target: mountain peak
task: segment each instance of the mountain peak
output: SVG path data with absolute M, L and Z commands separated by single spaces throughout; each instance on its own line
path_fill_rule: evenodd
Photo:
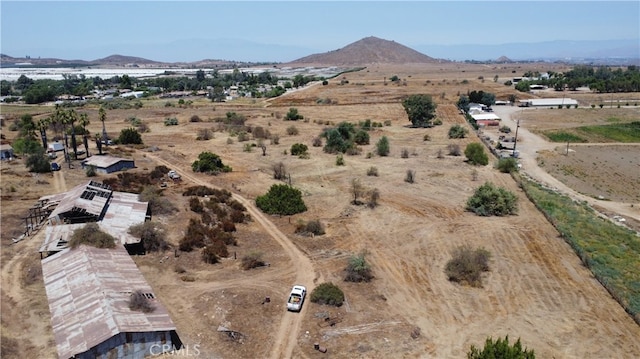
M 393 64 L 422 63 L 436 63 L 441 61 L 435 59 L 394 41 L 381 39 L 373 36 L 369 36 L 348 45 L 340 49 L 331 51 L 324 53 L 307 56 L 290 62 L 296 64 L 313 63 L 317 64 L 338 65 L 360 65 L 376 63 Z

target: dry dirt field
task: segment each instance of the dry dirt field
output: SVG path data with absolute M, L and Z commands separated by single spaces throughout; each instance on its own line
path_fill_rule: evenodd
M 154 216 L 171 228 L 169 239 L 175 246 L 186 228 L 189 219 L 196 216 L 182 195 L 184 188 L 198 183 L 227 189 L 248 208 L 252 221 L 237 228 L 238 247 L 229 247 L 234 255 L 213 266 L 202 263 L 198 253 L 182 253 L 176 258 L 173 251 L 134 258 L 159 299 L 168 308 L 183 342 L 203 358 L 463 358 L 471 345 L 482 346 L 487 337 L 520 337 L 524 346 L 534 349 L 539 358 L 640 358 L 640 328 L 596 280 L 509 175 L 500 173 L 490 165 L 477 170 L 477 179 L 463 157 L 445 156 L 438 159 L 437 152 L 457 143 L 462 148 L 477 139 L 473 133 L 467 139 L 451 140 L 446 137 L 451 124 L 467 125 L 453 104 L 459 94 L 472 90 L 494 91 L 501 100 L 514 91 L 501 84 L 529 69 L 562 71 L 539 64 L 484 66 L 481 65 L 372 66 L 343 76 L 349 83 L 340 86 L 341 77 L 269 101 L 244 100 L 219 105 L 197 99 L 191 108 L 165 107 L 165 100 L 145 101 L 144 107 L 136 110 L 108 110 L 107 131 L 114 135 L 127 126 L 127 117 L 136 116 L 146 123 L 151 131 L 142 135 L 146 145 L 128 154 L 143 174 L 164 163 L 184 175 L 181 183 L 170 184 L 164 193 L 181 209 L 172 217 Z M 25 228 L 21 219 L 41 195 L 60 192 L 88 179 L 79 167 L 32 177 L 20 162 L 1 163 L 2 358 L 51 358 L 56 356 L 37 253 L 44 231 L 12 246 L 12 241 Z M 391 124 L 371 131 L 371 145 L 362 146 L 362 155 L 345 156 L 345 166 L 336 166 L 336 157 L 310 145 L 326 125 L 369 120 Z M 274 184 L 272 165 L 282 161 L 291 175 L 291 184 L 302 191 L 308 212 L 289 217 L 265 216 L 252 204 Z M 197 129 L 217 128 L 207 120 L 225 116 L 230 111 L 244 114 L 252 127 L 261 126 L 280 137 L 279 144 L 267 143 L 266 157 L 257 148 L 245 153 L 244 144 L 228 133 L 216 131 L 213 140 L 195 141 Z M 491 252 L 490 269 L 483 278 L 484 288 L 472 288 L 447 281 L 444 268 L 456 246 L 482 247 Z M 475 188 L 489 180 L 516 193 L 519 199 L 519 215 L 510 217 L 478 217 L 463 209 Z M 338 309 L 306 302 L 301 313 L 286 312 L 285 301 L 292 284 L 302 284 L 311 289 L 322 282 L 332 281 L 344 290 L 347 302 Z M 430 129 L 409 128 L 401 102 L 402 95 L 429 92 L 438 103 L 438 116 L 444 124 Z M 615 183 L 620 178 L 607 175 L 613 170 L 600 165 L 589 169 L 590 176 L 568 176 L 567 182 L 598 180 L 597 189 L 614 200 L 638 202 L 636 193 L 622 193 Z M 376 278 L 371 283 L 348 283 L 341 280 L 349 256 L 364 251 Z M 189 165 L 205 150 L 217 153 L 233 172 L 216 176 L 193 173 Z M 366 188 L 380 191 L 379 206 L 374 209 L 351 205 L 351 181 L 358 178 Z M 325 225 L 326 235 L 306 238 L 293 233 L 297 222 L 319 219 Z M 579 160 L 577 158 L 597 150 L 577 148 L 571 156 L 545 156 L 544 170 L 569 165 Z M 270 266 L 248 271 L 241 270 L 239 257 L 258 249 Z M 612 169 L 627 181 L 637 179 L 638 156 Z M 367 155 L 384 134 L 390 141 L 391 153 L 387 158 Z M 284 153 L 295 143 L 308 144 L 310 159 L 301 159 Z M 215 330 L 221 325 L 244 334 L 243 341 L 233 341 Z M 297 108 L 306 120 L 294 122 L 281 120 L 291 106 Z M 88 109 L 91 133 L 101 129 L 96 109 Z M 178 117 L 180 125 L 167 127 L 162 123 L 166 117 Z M 415 184 L 404 181 L 407 170 L 415 171 Z M 312 348 L 316 342 L 329 349 L 324 355 Z M 288 126 L 296 126 L 299 135 L 286 135 Z M 380 176 L 367 176 L 367 169 L 377 167 Z M 609 162 L 605 159 L 580 157 L 580 161 Z M 396 75 L 403 80 L 393 85 L 388 78 Z M 193 114 L 204 120 L 198 123 L 188 122 Z M 15 135 L 4 127 L 1 132 L 11 139 Z M 324 318 L 335 318 L 335 325 L 329 327 Z M 317 101 L 331 98 L 332 105 L 323 105 Z M 409 158 L 400 158 L 402 149 L 408 149 Z M 3 106 L 2 113 L 8 115 L 13 109 Z

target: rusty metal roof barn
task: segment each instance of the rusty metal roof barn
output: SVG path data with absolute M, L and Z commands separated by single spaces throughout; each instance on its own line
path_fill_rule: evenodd
M 148 218 L 148 202 L 139 202 L 137 194 L 113 191 L 107 186 L 98 182 L 91 181 L 85 184 L 75 187 L 68 192 L 40 198 L 40 202 L 46 207 L 57 205 L 49 216 L 49 224 L 46 228 L 45 238 L 40 248 L 40 252 L 54 253 L 66 248 L 68 241 L 75 230 L 90 222 L 97 222 L 100 229 L 114 237 L 123 245 L 140 243 L 140 239 L 129 234 L 128 230 L 131 226 L 145 222 Z
M 49 203 L 54 202 L 58 202 L 57 206 L 52 212 L 49 217 L 49 224 L 65 224 L 82 222 L 97 221 L 103 216 L 107 204 L 113 192 L 110 186 L 94 181 L 89 181 L 88 183 L 79 185 L 64 193 L 52 196 L 41 197 L 40 201 L 48 200 Z
M 113 337 L 126 333 L 145 333 L 156 332 L 171 333 L 172 342 L 179 342 L 175 327 L 165 307 L 158 301 L 150 287 L 125 249 L 119 245 L 112 249 L 103 249 L 82 245 L 75 249 L 66 249 L 55 255 L 45 258 L 42 262 L 43 277 L 51 315 L 51 320 L 59 358 L 69 358 L 86 353 L 93 353 L 96 347 Z M 131 294 L 136 291 L 142 291 L 155 309 L 149 313 L 131 310 L 129 306 Z

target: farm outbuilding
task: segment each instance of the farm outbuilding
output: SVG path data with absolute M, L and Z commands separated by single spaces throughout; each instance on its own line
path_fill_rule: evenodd
M 1 144 L 0 147 L 0 159 L 4 160 L 8 160 L 14 157 L 14 154 L 12 146 L 8 144 Z
M 500 121 L 501 119 L 499 116 L 494 113 L 479 113 L 477 114 L 472 114 L 471 116 L 474 120 L 479 121 Z
M 89 181 L 89 182 L 75 187 L 69 191 L 54 195 L 42 197 L 39 201 L 48 208 L 55 207 L 48 218 L 44 241 L 40 248 L 40 253 L 47 254 L 53 254 L 67 248 L 67 244 L 74 231 L 91 222 L 96 222 L 101 230 L 116 238 L 119 243 L 130 249 L 137 251 L 134 247 L 141 245 L 141 240 L 128 233 L 129 227 L 144 222 L 150 218 L 148 202 L 142 202 L 138 200 L 138 194 L 112 191 L 110 187 L 99 182 Z
M 59 358 L 143 358 L 161 354 L 163 350 L 181 349 L 183 345 L 166 308 L 162 305 L 125 249 L 118 244 L 113 250 L 82 245 L 74 249 L 67 249 L 42 261 L 42 273 L 51 315 L 51 322 Z M 134 306 L 131 298 L 134 293 L 139 294 L 139 301 L 143 301 L 145 310 L 141 310 Z
M 568 98 L 542 98 L 538 99 L 532 99 L 520 100 L 520 107 L 549 107 L 568 106 L 572 106 L 578 105 L 578 101 L 574 99 Z
M 59 142 L 52 142 L 54 143 L 49 143 L 47 147 L 48 147 L 47 150 L 49 152 L 55 152 L 64 151 L 65 149 L 64 144 L 63 144 Z
M 83 169 L 90 166 L 95 166 L 96 172 L 106 174 L 136 167 L 133 159 L 127 159 L 106 155 L 108 156 L 93 156 L 81 162 Z

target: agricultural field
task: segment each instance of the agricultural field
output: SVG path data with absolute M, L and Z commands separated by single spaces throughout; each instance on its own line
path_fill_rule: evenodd
M 237 246 L 229 246 L 230 256 L 213 265 L 203 263 L 198 252 L 167 251 L 133 258 L 171 316 L 185 345 L 198 348 L 201 357 L 246 358 L 322 357 L 343 358 L 464 358 L 471 345 L 482 346 L 487 337 L 521 338 L 523 346 L 535 350 L 538 358 L 640 357 L 640 327 L 584 264 L 572 247 L 529 198 L 512 176 L 494 169 L 495 158 L 486 166 L 470 166 L 463 156 L 448 155 L 450 146 L 481 142 L 455 106 L 458 96 L 477 89 L 492 92 L 502 101 L 516 91 L 502 83 L 526 71 L 562 71 L 562 64 L 508 64 L 504 65 L 432 64 L 418 66 L 376 65 L 329 80 L 327 86 L 317 83 L 271 100 L 245 99 L 218 104 L 199 98 L 182 107 L 175 99 L 142 99 L 142 108 L 107 110 L 106 130 L 114 137 L 135 118 L 150 130 L 141 134 L 145 145 L 108 147 L 109 153 L 134 159 L 137 167 L 131 173 L 147 175 L 161 164 L 178 172 L 183 180 L 168 183 L 162 194 L 180 210 L 171 216 L 155 215 L 152 220 L 167 224 L 169 241 L 176 248 L 191 218 L 197 218 L 183 193 L 189 186 L 204 185 L 228 190 L 246 207 L 252 221 L 237 226 Z M 23 232 L 25 211 L 42 195 L 60 192 L 88 180 L 78 162 L 55 173 L 31 175 L 20 160 L 1 164 L 2 358 L 56 357 L 55 345 L 37 252 L 44 230 L 15 244 L 10 240 Z M 546 142 L 545 133 L 638 121 L 640 108 L 589 108 L 601 99 L 591 94 L 572 94 L 583 106 L 577 109 L 515 109 L 522 126 L 546 144 L 531 160 L 541 167 L 523 166 L 523 172 L 540 170 L 593 199 L 599 194 L 640 218 L 639 144 L 634 140 L 619 146 L 607 130 L 575 134 L 587 138 L 586 144 L 571 144 L 569 157 L 561 154 L 566 144 Z M 369 130 L 370 140 L 357 155 L 344 155 L 344 165 L 336 165 L 337 157 L 312 144 L 325 128 L 347 121 L 356 125 L 367 120 L 380 125 Z M 284 163 L 290 184 L 300 190 L 308 211 L 292 216 L 268 216 L 255 207 L 255 198 L 266 193 L 274 182 L 274 165 Z M 444 269 L 454 250 L 462 245 L 489 251 L 489 271 L 483 274 L 481 288 L 449 282 Z M 486 181 L 513 192 L 518 198 L 518 215 L 502 217 L 481 217 L 465 210 L 467 199 Z M 346 302 L 340 307 L 323 306 L 306 301 L 300 313 L 287 312 L 285 303 L 292 284 L 305 285 L 310 292 L 322 282 L 334 282 L 345 292 Z M 400 101 L 408 94 L 429 93 L 438 105 L 437 116 L 443 124 L 432 128 L 412 128 Z M 218 122 L 230 112 L 245 115 L 253 133 L 259 127 L 270 134 L 264 154 L 250 133 L 244 140 L 235 129 L 227 130 Z M 191 164 L 203 150 L 218 154 L 234 171 L 213 176 L 191 171 Z M 369 283 L 344 282 L 344 270 L 351 255 L 364 254 L 375 278 Z M 51 106 L 1 106 L 5 122 L 1 132 L 10 140 L 17 134 L 8 130 L 8 124 L 24 112 L 38 118 L 54 110 Z M 368 191 L 377 190 L 380 195 L 376 208 L 351 204 L 354 178 Z M 295 233 L 298 224 L 318 219 L 327 233 L 313 237 Z M 257 250 L 268 265 L 248 271 L 241 268 L 241 258 Z M 624 282 L 638 283 L 637 258 L 625 257 Z M 102 131 L 97 108 L 82 108 L 91 121 L 88 128 L 93 134 Z M 469 128 L 469 135 L 462 139 L 448 139 L 448 129 L 455 124 Z M 376 156 L 375 143 L 385 135 L 390 141 L 389 156 Z M 308 145 L 308 159 L 290 155 L 291 146 L 298 143 Z M 290 108 L 296 108 L 304 118 L 293 122 L 283 120 Z M 215 331 L 219 325 L 243 334 L 240 340 Z M 631 236 L 625 248 L 637 248 L 638 238 Z M 206 129 L 212 133 L 209 140 L 195 140 Z M 329 349 L 325 355 L 313 349 L 314 342 Z M 533 137 L 523 137 L 523 145 L 533 148 Z M 415 173 L 413 184 L 405 181 L 407 170 Z M 177 118 L 177 126 L 165 126 L 166 118 Z M 98 175 L 94 180 L 112 179 L 113 175 Z M 519 100 L 535 95 L 517 93 Z M 611 138 L 605 146 L 601 136 Z M 401 81 L 389 81 L 395 74 Z M 374 167 L 378 175 L 368 175 Z

